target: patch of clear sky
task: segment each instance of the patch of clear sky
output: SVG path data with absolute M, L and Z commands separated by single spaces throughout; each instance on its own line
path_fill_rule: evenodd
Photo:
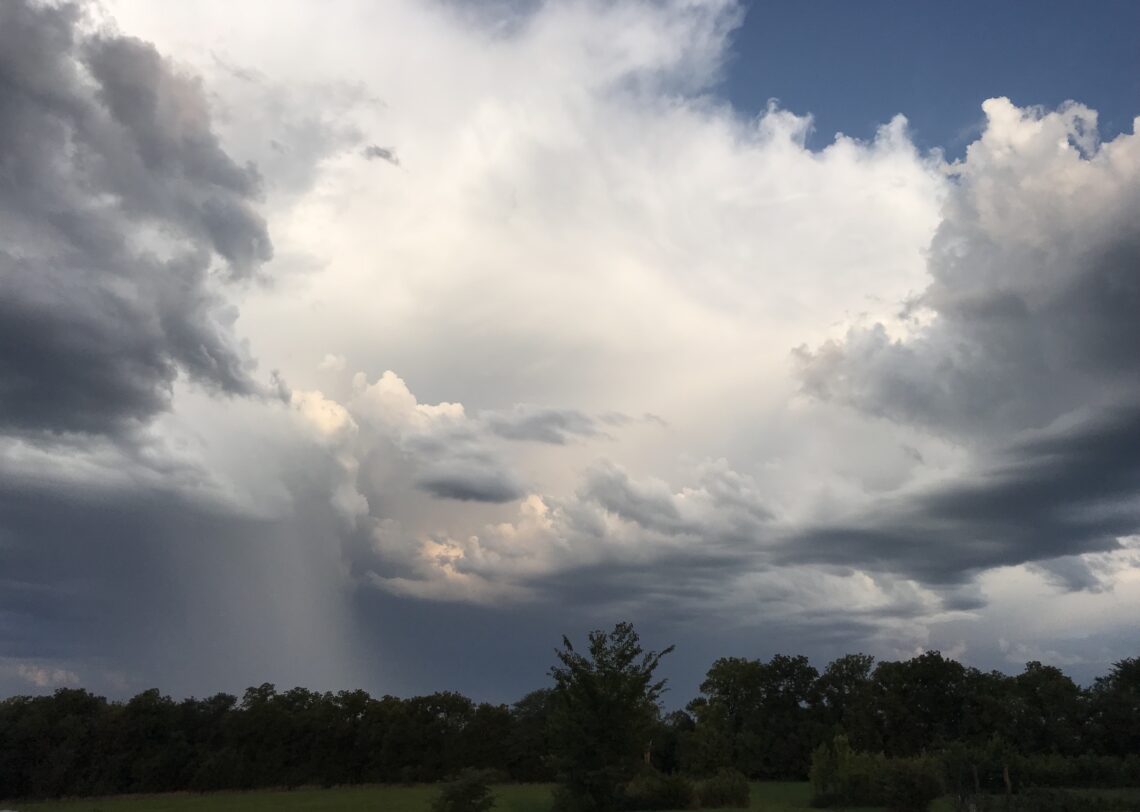
M 899 112 L 908 117 L 913 138 L 920 148 L 942 147 L 950 159 L 961 157 L 983 122 L 980 102 L 992 96 L 1007 96 L 1016 104 L 1055 108 L 1070 98 L 1098 110 L 1102 140 L 1132 130 L 1132 119 L 1140 114 L 1140 0 L 752 0 L 738 32 L 720 91 L 742 112 L 761 112 L 772 97 L 792 113 L 813 113 L 815 126 L 808 145 L 818 150 L 832 141 L 837 130 L 860 139 L 872 138 L 877 127 Z

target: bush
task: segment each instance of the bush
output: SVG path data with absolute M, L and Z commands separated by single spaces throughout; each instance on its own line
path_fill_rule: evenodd
M 933 762 L 927 759 L 916 758 L 914 759 L 885 759 L 881 776 L 882 802 L 892 812 L 926 812 L 932 802 L 943 793 L 941 777 Z
M 699 781 L 695 787 L 699 806 L 703 808 L 747 808 L 750 803 L 750 788 L 746 777 L 740 771 L 728 769 L 720 771 L 714 776 Z
M 552 800 L 551 812 L 596 812 L 598 805 L 590 794 L 573 791 L 563 783 L 554 788 Z
M 815 807 L 850 806 L 885 806 L 894 812 L 924 812 L 932 801 L 943 793 L 940 764 L 929 758 L 887 758 L 880 754 L 860 753 L 851 749 L 845 737 L 838 735 L 830 745 L 822 745 L 814 751 L 810 774 L 813 791 L 811 805 Z
M 1034 788 L 1011 796 L 1006 809 L 1010 812 L 1115 812 L 1119 810 L 1135 810 L 1140 808 L 1140 804 L 1128 798 L 1099 795 L 1088 792 L 1078 792 L 1053 789 Z
M 883 804 L 882 774 L 887 760 L 880 754 L 860 753 L 851 749 L 845 736 L 836 736 L 831 745 L 823 744 L 814 751 L 810 772 L 813 794 L 811 804 L 816 807 L 845 806 L 874 806 Z
M 495 803 L 489 783 L 489 775 L 486 771 L 474 770 L 465 770 L 456 779 L 443 785 L 438 795 L 432 803 L 432 812 L 488 812 Z
M 625 786 L 622 807 L 628 810 L 675 810 L 696 808 L 697 796 L 695 788 L 691 780 L 681 775 L 667 775 L 654 770 L 645 770 Z

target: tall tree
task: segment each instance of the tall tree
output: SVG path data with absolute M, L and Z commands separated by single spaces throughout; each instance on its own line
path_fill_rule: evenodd
M 644 651 L 631 623 L 619 623 L 609 634 L 597 629 L 589 634 L 586 653 L 579 653 L 565 636 L 562 649 L 556 651 L 559 663 L 550 670 L 555 683 L 550 724 L 550 742 L 558 763 L 562 788 L 559 799 L 563 808 L 604 812 L 618 808 L 623 785 L 636 773 L 650 747 L 652 734 L 659 715 L 659 701 L 667 681 L 653 679 L 661 658 L 673 650 L 672 645 L 660 652 Z
M 710 761 L 727 748 L 731 765 L 751 777 L 774 778 L 802 777 L 806 775 L 812 750 L 819 738 L 813 708 L 816 703 L 815 683 L 819 672 L 802 656 L 775 655 L 769 662 L 736 658 L 721 658 L 714 663 L 701 686 L 703 697 L 689 706 L 699 722 L 690 753 L 698 762 L 693 766 L 704 773 L 710 770 Z
M 845 733 L 853 746 L 860 750 L 875 751 L 881 748 L 871 702 L 870 687 L 874 658 L 869 655 L 858 653 L 845 655 L 829 663 L 816 683 L 819 722 L 826 738 L 839 730 Z
M 1097 734 L 1094 738 L 1105 753 L 1121 756 L 1140 753 L 1140 658 L 1130 658 L 1116 662 L 1107 676 L 1097 678 L 1091 691 L 1093 724 Z

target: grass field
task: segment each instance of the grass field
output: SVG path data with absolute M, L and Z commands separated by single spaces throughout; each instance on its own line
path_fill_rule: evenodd
M 428 812 L 437 789 L 431 786 L 371 786 L 346 788 L 228 793 L 156 795 L 9 804 L 7 808 L 23 812 Z M 810 785 L 805 782 L 765 782 L 752 784 L 751 809 L 757 812 L 786 812 L 809 809 Z M 504 785 L 496 788 L 495 812 L 548 812 L 551 802 L 551 787 L 547 785 Z M 934 805 L 932 812 L 948 812 L 950 805 L 941 800 Z

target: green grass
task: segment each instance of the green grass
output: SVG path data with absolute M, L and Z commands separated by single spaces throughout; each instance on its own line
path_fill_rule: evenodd
M 154 795 L 28 803 L 0 804 L 0 809 L 12 809 L 23 812 L 428 812 L 438 788 L 431 786 L 367 786 L 329 789 Z M 810 785 L 806 782 L 762 782 L 751 784 L 751 812 L 796 812 L 809 809 Z M 497 787 L 495 812 L 549 812 L 551 801 L 551 785 L 502 785 Z M 949 812 L 952 808 L 949 797 L 933 803 L 931 812 Z M 1104 791 L 1134 797 L 1140 790 Z M 844 812 L 876 812 L 872 810 L 844 810 Z
M 225 792 L 201 794 L 172 794 L 9 804 L 8 808 L 23 812 L 317 812 L 427 812 L 438 789 L 432 786 L 367 786 L 329 789 L 303 789 L 288 791 Z M 497 787 L 495 812 L 548 812 L 551 800 L 550 785 L 505 785 Z

